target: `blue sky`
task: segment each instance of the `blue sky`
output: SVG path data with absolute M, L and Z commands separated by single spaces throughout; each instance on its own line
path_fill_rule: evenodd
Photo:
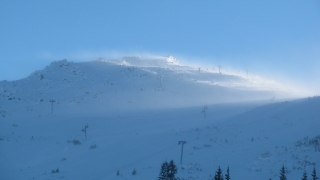
M 67 59 L 71 61 L 87 61 L 99 58 L 111 58 L 129 55 L 172 55 L 181 61 L 215 66 L 219 65 L 241 69 L 249 69 L 256 74 L 277 78 L 281 78 L 307 86 L 320 94 L 320 1 L 316 0 L 279 0 L 247 0 L 243 1 L 235 0 L 222 1 L 218 0 L 189 1 L 181 0 L 145 1 L 119 0 L 115 1 L 51 0 L 36 0 L 30 1 L 0 0 L 0 80 L 16 80 L 27 76 L 34 71 L 41 69 L 55 60 Z

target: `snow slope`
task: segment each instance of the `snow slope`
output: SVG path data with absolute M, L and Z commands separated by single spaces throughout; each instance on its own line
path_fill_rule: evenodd
M 17 110 L 16 106 L 23 106 L 18 109 L 42 108 L 51 99 L 56 100 L 57 106 L 57 112 L 62 113 L 66 109 L 70 112 L 78 112 L 80 108 L 87 110 L 90 103 L 89 112 L 104 112 L 108 110 L 141 108 L 186 107 L 231 102 L 239 102 L 257 100 L 265 100 L 302 97 L 292 89 L 285 89 L 283 85 L 265 80 L 249 79 L 243 77 L 202 70 L 199 73 L 199 70 L 191 67 L 178 65 L 174 57 L 169 57 L 147 60 L 135 57 L 126 57 L 122 59 L 107 61 L 103 60 L 81 63 L 73 63 L 66 60 L 54 62 L 42 70 L 33 73 L 27 78 L 15 81 L 0 81 L 1 105 L 4 109 L 7 105 L 11 107 L 15 104 L 13 111 Z M 44 115 L 49 112 L 43 109 Z M 10 114 L 10 109 L 6 109 L 7 113 Z
M 208 71 L 200 71 L 192 67 L 182 66 L 172 57 L 167 57 L 148 60 L 135 57 L 126 57 L 121 59 L 109 61 L 101 60 L 83 63 L 74 63 L 66 61 L 54 62 L 43 70 L 35 72 L 25 79 L 10 82 L 4 81 L 0 82 L 1 87 L 0 112 L 0 179 L 138 179 L 156 179 L 159 173 L 161 163 L 165 160 L 174 160 L 179 168 L 177 176 L 186 179 L 209 179 L 220 165 L 224 171 L 229 165 L 232 179 L 277 179 L 278 173 L 283 164 L 288 168 L 288 179 L 299 179 L 304 169 L 310 174 L 312 168 L 320 163 L 320 118 L 320 98 L 316 97 L 297 100 L 285 101 L 279 99 L 298 97 L 292 92 L 285 91 L 279 86 L 270 87 L 262 82 L 237 76 Z M 181 146 L 177 142 L 183 140 L 188 141 L 184 146 L 183 163 L 179 165 Z M 87 141 L 81 129 L 88 124 Z M 50 99 L 54 99 L 52 115 Z M 131 174 L 134 168 L 138 171 L 136 175 Z M 57 169 L 59 173 L 51 173 Z M 203 111 L 207 104 L 208 110 Z M 119 169 L 120 175 L 115 175 Z

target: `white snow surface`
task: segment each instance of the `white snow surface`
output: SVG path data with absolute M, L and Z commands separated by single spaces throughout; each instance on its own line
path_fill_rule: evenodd
M 42 70 L 33 73 L 27 78 L 15 81 L 0 81 L 0 179 L 31 179 L 75 179 L 79 180 L 110 179 L 122 180 L 137 179 L 157 179 L 162 161 L 173 160 L 178 167 L 177 178 L 207 180 L 212 179 L 219 165 L 225 173 L 228 165 L 230 169 L 231 179 L 278 179 L 280 169 L 283 164 L 287 168 L 287 180 L 302 178 L 303 169 L 310 175 L 314 165 L 319 173 L 320 153 L 320 97 L 301 98 L 302 94 L 295 90 L 273 81 L 267 81 L 261 78 L 249 78 L 216 72 L 205 68 L 201 69 L 180 65 L 175 58 L 170 56 L 145 59 L 140 57 L 126 57 L 114 60 L 99 60 L 90 62 L 76 63 L 65 61 L 56 61 Z M 181 147 L 177 141 L 185 141 L 182 164 L 180 164 Z M 87 140 L 82 129 L 85 125 L 89 126 L 87 130 Z M 78 141 L 82 144 L 74 145 L 74 140 Z M 134 168 L 138 174 L 131 175 Z M 120 175 L 115 175 L 119 169 Z M 58 169 L 58 173 L 51 172 Z

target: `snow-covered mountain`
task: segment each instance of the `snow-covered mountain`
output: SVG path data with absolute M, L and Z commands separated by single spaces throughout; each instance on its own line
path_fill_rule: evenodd
M 37 71 L 33 73 L 27 78 L 15 81 L 0 81 L 0 99 L 2 108 L 10 104 L 23 105 L 19 109 L 44 108 L 50 99 L 55 99 L 57 108 L 56 113 L 63 113 L 64 110 L 71 112 L 79 111 L 79 108 L 84 109 L 80 112 L 103 112 L 114 109 L 153 108 L 187 107 L 210 104 L 259 100 L 265 100 L 269 101 L 275 99 L 300 97 L 293 89 L 284 89 L 285 86 L 275 82 L 261 79 L 254 77 L 250 79 L 239 76 L 220 73 L 216 70 L 211 70 L 204 68 L 200 69 L 179 65 L 177 60 L 171 56 L 166 57 L 160 57 L 153 59 L 143 59 L 139 57 L 125 57 L 121 59 L 113 60 L 99 60 L 90 62 L 78 63 L 69 62 L 65 60 L 54 62 L 42 70 Z M 46 107 L 47 109 L 42 109 L 43 115 L 49 114 L 50 108 Z M 11 114 L 8 108 L 6 113 Z M 12 111 L 15 111 L 16 107 L 15 105 Z
M 211 179 L 219 165 L 225 171 L 229 165 L 232 179 L 277 179 L 278 173 L 283 164 L 288 170 L 287 179 L 300 179 L 305 168 L 310 175 L 312 167 L 320 163 L 320 110 L 320 98 L 316 97 L 293 100 L 282 100 L 282 98 L 296 98 L 300 96 L 296 91 L 278 83 L 257 77 L 243 77 L 205 68 L 183 66 L 174 58 L 170 56 L 145 59 L 138 57 L 126 57 L 114 60 L 98 60 L 90 62 L 78 63 L 69 62 L 65 60 L 54 62 L 42 70 L 33 73 L 27 78 L 15 81 L 0 81 L 0 179 L 152 179 L 158 178 L 161 163 L 165 160 L 174 160 L 179 168 L 177 176 L 186 179 Z M 188 142 L 184 146 L 183 161 L 180 165 L 180 156 L 181 146 L 177 143 L 182 140 Z M 82 129 L 88 124 L 86 135 Z M 130 174 L 134 169 L 138 172 L 134 175 Z

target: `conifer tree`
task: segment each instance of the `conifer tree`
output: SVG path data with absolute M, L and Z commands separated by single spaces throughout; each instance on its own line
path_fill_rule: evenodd
M 229 165 L 227 169 L 227 174 L 225 174 L 225 178 L 226 180 L 230 180 L 229 167 Z
M 175 177 L 176 172 L 177 174 L 177 168 L 172 159 L 169 163 L 168 168 L 168 180 L 173 180 L 177 179 Z
M 162 163 L 160 173 L 158 179 L 159 180 L 167 180 L 168 174 L 168 162 L 166 161 Z
M 223 175 L 223 173 L 219 165 L 217 172 L 216 170 L 216 173 L 214 177 L 214 180 L 224 180 Z
M 286 171 L 283 165 L 280 171 L 280 177 L 279 175 L 280 179 L 281 180 L 287 180 L 285 173 L 286 175 Z
M 315 166 L 314 168 L 311 175 L 312 176 L 312 180 L 316 180 L 319 179 L 316 174 L 316 171 Z
M 177 168 L 172 159 L 169 163 L 167 161 L 163 162 L 161 167 L 160 174 L 158 178 L 158 180 L 176 180 L 175 175 L 177 172 Z
M 307 175 L 306 171 L 304 171 L 302 180 L 309 180 L 307 179 Z

